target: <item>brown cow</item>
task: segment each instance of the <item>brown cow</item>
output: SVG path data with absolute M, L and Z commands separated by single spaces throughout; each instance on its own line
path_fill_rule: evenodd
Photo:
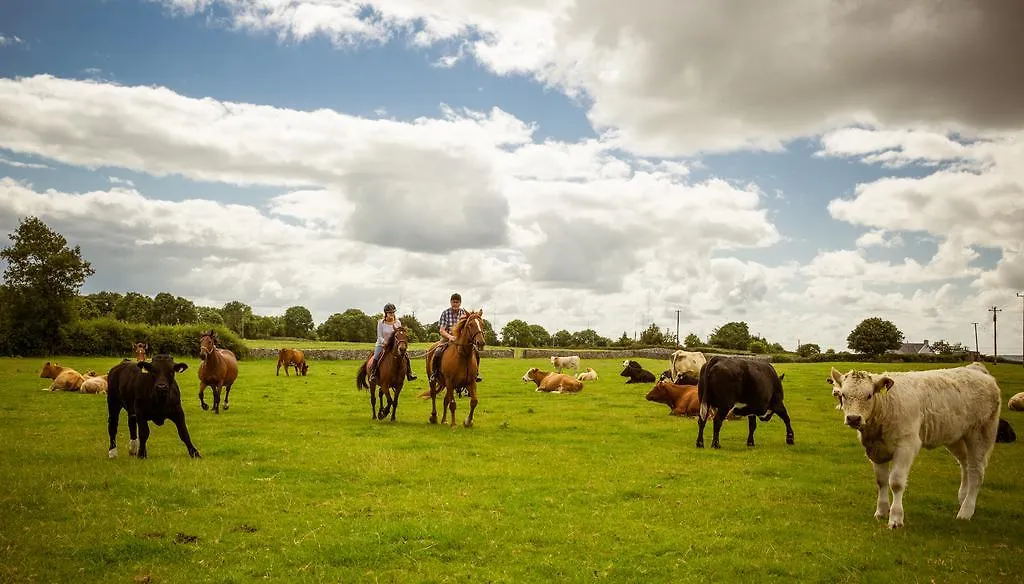
M 107 394 L 107 374 L 97 375 L 95 371 L 90 371 L 84 375 L 85 379 L 81 386 L 81 392 L 91 394 Z
M 148 344 L 142 343 L 133 343 L 133 354 L 137 362 L 138 361 L 145 361 L 147 356 Z
M 698 416 L 699 409 L 698 387 L 694 385 L 679 385 L 664 381 L 658 381 L 646 396 L 646 400 L 667 405 L 671 408 L 670 415 L 681 416 Z
M 308 367 L 302 351 L 297 349 L 280 349 L 276 372 L 276 375 L 278 375 L 283 364 L 287 377 L 289 366 L 294 367 L 297 375 L 301 372 L 303 376 L 307 376 Z
M 55 361 L 54 363 L 46 362 L 44 365 L 40 374 L 40 378 L 49 378 L 54 380 L 49 387 L 42 390 L 46 391 L 80 391 L 82 384 L 85 379 L 80 373 L 70 368 L 60 366 Z
M 576 393 L 582 391 L 583 387 L 583 383 L 570 375 L 544 371 L 535 367 L 528 370 L 521 379 L 525 382 L 533 381 L 537 387 L 536 391 L 541 392 L 566 393 Z
M 198 375 L 200 382 L 199 399 L 203 410 L 209 410 L 208 406 L 204 399 L 204 389 L 208 386 L 213 387 L 214 399 L 213 410 L 215 414 L 219 414 L 221 387 L 225 389 L 223 409 L 226 411 L 229 407 L 228 401 L 231 388 L 238 375 L 238 366 L 236 357 L 232 351 L 216 347 L 216 334 L 212 329 L 200 335 L 200 357 L 202 361 L 198 370 Z

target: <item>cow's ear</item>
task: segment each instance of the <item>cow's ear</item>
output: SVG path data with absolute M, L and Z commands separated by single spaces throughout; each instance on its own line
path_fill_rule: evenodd
M 835 387 L 841 387 L 841 383 L 842 377 L 841 373 L 832 366 L 829 377 L 829 382 Z
M 785 376 L 785 373 L 784 373 L 779 376 L 780 383 L 784 378 Z
M 176 363 L 173 368 L 175 372 L 180 373 L 188 369 L 188 365 L 187 364 L 182 362 L 183 363 Z
M 148 344 L 144 344 L 143 347 L 144 350 L 148 350 L 149 348 Z
M 137 367 L 141 370 L 151 373 L 153 372 L 152 364 L 148 362 L 144 361 L 137 362 Z
M 874 379 L 874 393 L 879 393 L 892 388 L 894 381 L 891 377 L 883 375 Z

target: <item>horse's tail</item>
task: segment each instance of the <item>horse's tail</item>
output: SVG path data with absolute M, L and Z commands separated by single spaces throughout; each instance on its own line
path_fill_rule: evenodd
M 367 368 L 365 360 L 360 367 L 357 373 L 356 384 L 357 389 L 361 390 L 364 389 L 369 389 L 369 386 L 367 382 Z

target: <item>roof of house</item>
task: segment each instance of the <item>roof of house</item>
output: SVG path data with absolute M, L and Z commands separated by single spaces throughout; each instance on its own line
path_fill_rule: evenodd
M 925 353 L 929 354 L 933 352 L 930 347 L 926 339 L 923 343 L 903 343 L 899 349 L 890 352 L 898 354 L 914 354 Z

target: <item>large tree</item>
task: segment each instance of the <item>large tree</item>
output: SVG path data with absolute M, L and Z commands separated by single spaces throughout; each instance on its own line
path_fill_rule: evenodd
M 310 311 L 305 306 L 292 306 L 285 310 L 284 318 L 285 332 L 286 336 L 302 338 L 309 337 L 314 329 L 314 325 Z
M 864 320 L 850 333 L 847 339 L 849 349 L 869 355 L 880 355 L 888 350 L 899 349 L 905 336 L 892 322 L 876 317 L 872 317 Z
M 253 313 L 251 307 L 239 301 L 235 300 L 227 303 L 222 307 L 221 312 L 225 325 L 231 330 L 243 338 L 245 338 L 245 328 L 246 320 L 253 317 Z
M 504 326 L 501 331 L 501 340 L 503 345 L 513 347 L 529 347 L 533 346 L 533 341 L 530 330 L 530 325 L 524 321 L 519 319 L 513 319 Z
M 14 233 L 8 235 L 14 244 L 0 251 L 0 258 L 7 262 L 2 289 L 2 303 L 0 309 L 4 314 L 0 321 L 0 335 L 6 342 L 8 352 L 23 354 L 49 354 L 58 348 L 61 336 L 59 328 L 74 317 L 78 293 L 85 280 L 95 272 L 90 263 L 82 258 L 79 246 L 69 247 L 65 238 L 52 230 L 40 219 L 31 216 L 22 220 Z
M 746 322 L 730 322 L 714 330 L 711 335 L 709 341 L 711 346 L 740 350 L 747 350 L 752 339 L 750 335 L 748 326 Z

